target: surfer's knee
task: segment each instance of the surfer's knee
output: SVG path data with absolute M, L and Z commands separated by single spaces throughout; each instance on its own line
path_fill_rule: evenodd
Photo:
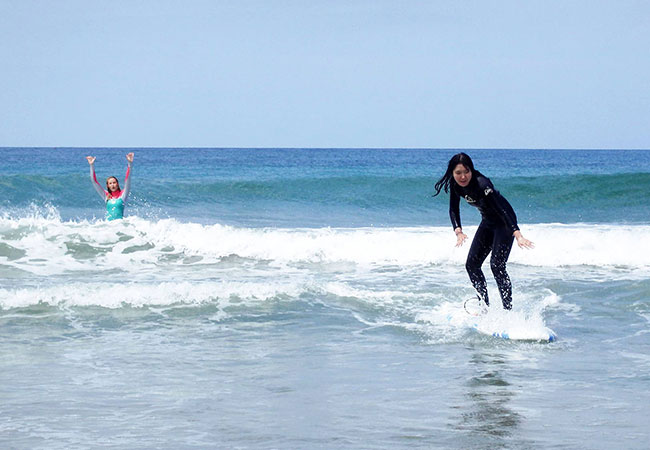
M 491 270 L 492 272 L 495 277 L 501 276 L 507 273 L 506 270 L 506 261 L 504 260 L 499 260 L 491 259 L 490 264 Z
M 465 264 L 465 267 L 468 273 L 474 273 L 481 270 L 481 265 L 476 259 L 472 258 L 468 258 Z

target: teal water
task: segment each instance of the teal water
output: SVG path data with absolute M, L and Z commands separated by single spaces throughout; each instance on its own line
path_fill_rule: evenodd
M 646 448 L 649 437 L 645 416 L 650 397 L 650 208 L 646 199 L 650 181 L 650 151 L 469 150 L 469 154 L 516 210 L 523 233 L 537 244 L 532 252 L 514 247 L 508 267 L 514 286 L 513 312 L 490 311 L 485 326 L 530 337 L 521 341 L 508 341 L 476 333 L 461 305 L 472 293 L 463 264 L 469 247 L 454 248 L 446 195 L 430 196 L 452 150 L 134 149 L 133 184 L 125 221 L 103 222 L 103 204 L 90 185 L 85 154 L 96 154 L 98 178 L 124 175 L 126 149 L 0 149 L 0 445 L 4 448 L 490 448 Z M 460 210 L 470 239 L 478 222 L 478 212 L 466 206 Z M 558 335 L 556 342 L 540 342 L 534 337 L 548 328 Z M 492 298 L 499 295 L 486 266 Z
M 129 209 L 136 215 L 152 219 L 175 218 L 180 220 L 248 226 L 404 226 L 447 225 L 447 205 L 444 197 L 431 198 L 435 181 L 442 175 L 453 150 L 341 150 L 319 149 L 133 149 L 137 156 L 134 168 L 134 187 Z M 476 150 L 472 153 L 477 167 L 489 177 L 515 207 L 520 220 L 530 223 L 647 223 L 648 209 L 644 194 L 650 190 L 650 151 Z M 31 205 L 55 207 L 64 220 L 102 218 L 101 202 L 89 185 L 84 149 L 0 149 L 3 159 L 0 186 L 0 206 L 15 215 Z M 113 175 L 122 180 L 125 170 L 124 149 L 92 149 L 97 158 L 97 172 L 100 179 Z M 467 212 L 468 223 L 477 223 L 477 215 Z

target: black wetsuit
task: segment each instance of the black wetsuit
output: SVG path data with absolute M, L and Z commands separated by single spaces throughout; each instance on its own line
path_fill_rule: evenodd
M 464 188 L 458 185 L 453 180 L 450 192 L 450 217 L 454 229 L 461 227 L 459 207 L 460 197 L 465 198 L 469 204 L 478 208 L 481 214 L 482 218 L 470 248 L 466 264 L 466 268 L 472 283 L 482 299 L 489 305 L 486 279 L 481 269 L 482 265 L 488 254 L 492 252 L 490 263 L 492 271 L 498 286 L 504 309 L 512 309 L 512 287 L 510 279 L 506 271 L 506 265 L 514 240 L 513 233 L 519 229 L 514 211 L 509 203 L 494 187 L 489 179 L 480 175 L 471 178 L 470 184 Z

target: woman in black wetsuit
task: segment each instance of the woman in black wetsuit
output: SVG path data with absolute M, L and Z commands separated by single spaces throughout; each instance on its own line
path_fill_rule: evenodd
M 506 265 L 515 237 L 520 248 L 534 248 L 534 244 L 522 235 L 517 224 L 517 218 L 509 202 L 495 189 L 490 180 L 474 168 L 471 158 L 466 153 L 458 153 L 451 158 L 446 172 L 435 185 L 436 195 L 443 189 L 450 194 L 450 204 L 449 213 L 457 240 L 456 247 L 461 246 L 467 238 L 462 229 L 459 210 L 460 197 L 464 198 L 469 204 L 478 208 L 482 218 L 471 245 L 466 263 L 466 268 L 471 281 L 481 300 L 489 306 L 486 280 L 481 267 L 488 254 L 492 252 L 490 265 L 501 296 L 503 307 L 508 310 L 512 309 L 512 285 L 506 270 Z

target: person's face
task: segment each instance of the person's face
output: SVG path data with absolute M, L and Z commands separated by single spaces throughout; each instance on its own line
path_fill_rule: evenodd
M 472 176 L 472 172 L 462 164 L 458 164 L 453 171 L 453 176 L 455 181 L 459 186 L 463 187 L 467 187 L 471 180 Z
M 118 187 L 118 181 L 114 178 L 109 178 L 107 181 L 107 185 L 109 192 L 113 192 L 117 191 Z

